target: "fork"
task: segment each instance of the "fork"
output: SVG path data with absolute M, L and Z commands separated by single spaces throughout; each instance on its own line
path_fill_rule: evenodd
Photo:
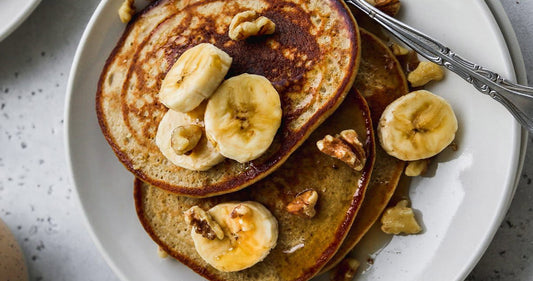
M 344 0 L 345 2 L 354 6 L 366 14 L 377 22 L 384 28 L 408 46 L 430 61 L 445 67 L 473 85 L 480 92 L 488 95 L 505 106 L 520 124 L 530 132 L 533 133 L 533 88 L 511 82 L 503 78 L 498 74 L 463 58 L 449 48 L 430 37 L 382 12 L 364 0 Z

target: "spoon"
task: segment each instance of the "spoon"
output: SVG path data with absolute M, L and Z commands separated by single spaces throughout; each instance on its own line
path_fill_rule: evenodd
M 430 61 L 445 67 L 473 85 L 480 92 L 488 95 L 505 106 L 520 124 L 530 132 L 533 133 L 533 88 L 517 84 L 503 78 L 498 74 L 463 58 L 456 53 L 437 41 L 415 29 L 391 17 L 376 8 L 364 0 L 345 0 L 345 2 L 354 6 L 359 9 L 377 22 L 383 27 L 405 44 Z

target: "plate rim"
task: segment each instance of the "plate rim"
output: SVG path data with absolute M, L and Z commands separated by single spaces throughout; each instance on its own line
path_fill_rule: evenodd
M 87 215 L 86 207 L 83 203 L 79 194 L 76 176 L 72 163 L 70 118 L 72 107 L 72 98 L 74 91 L 74 83 L 78 74 L 81 57 L 87 47 L 86 42 L 92 31 L 96 22 L 105 6 L 109 4 L 112 0 L 101 0 L 92 14 L 83 32 L 77 47 L 70 70 L 66 90 L 64 113 L 65 130 L 64 133 L 65 152 L 68 172 L 68 181 L 74 186 L 73 191 L 76 198 L 77 204 L 82 212 L 82 217 L 83 223 L 88 232 L 91 239 L 100 254 L 104 259 L 106 263 L 116 276 L 123 281 L 128 281 L 128 279 L 123 271 L 117 266 L 115 262 L 110 256 L 103 246 L 94 229 Z
M 30 0 L 27 5 L 22 11 L 7 27 L 2 34 L 1 32 L 0 35 L 0 42 L 4 40 L 19 27 L 29 16 L 36 8 L 39 4 L 40 4 L 41 0 Z
M 73 168 L 73 161 L 70 135 L 72 134 L 70 118 L 72 109 L 72 100 L 74 83 L 78 74 L 81 56 L 85 51 L 87 47 L 86 41 L 93 31 L 96 22 L 102 13 L 101 13 L 112 0 L 101 0 L 91 17 L 85 28 L 76 50 L 71 67 L 68 80 L 64 109 L 65 130 L 63 135 L 65 146 L 65 151 L 68 174 L 68 180 L 72 184 L 77 203 L 82 211 L 83 223 L 88 231 L 91 239 L 102 256 L 115 275 L 121 280 L 127 281 L 128 280 L 125 274 L 116 264 L 104 247 L 95 232 L 94 228 L 87 215 L 86 208 L 79 194 L 76 173 Z M 490 227 L 491 232 L 484 236 L 483 241 L 476 251 L 476 256 L 468 266 L 463 267 L 463 271 L 457 273 L 458 280 L 465 279 L 475 266 L 476 266 L 493 239 L 497 231 L 499 226 L 503 220 L 514 196 L 517 187 L 524 162 L 527 145 L 527 138 L 528 134 L 525 129 L 519 128 L 516 137 L 520 142 L 520 148 L 515 153 L 517 171 L 513 178 L 514 182 L 510 184 L 511 192 L 508 193 L 506 199 L 501 201 L 498 207 L 498 211 L 499 217 L 495 218 Z M 512 65 L 514 78 L 520 83 L 527 83 L 527 79 L 525 67 L 522 56 L 515 33 L 505 12 L 501 3 L 496 0 L 481 0 L 490 12 L 490 16 L 494 18 L 497 26 L 500 31 Z M 32 0 L 38 3 L 41 0 Z M 519 125 L 515 121 L 515 127 Z
M 476 251 L 476 256 L 469 265 L 465 267 L 462 273 L 458 274 L 458 280 L 464 280 L 472 271 L 477 265 L 492 242 L 497 232 L 499 227 L 502 223 L 512 202 L 520 180 L 520 176 L 522 171 L 525 159 L 526 151 L 528 144 L 528 131 L 522 127 L 519 127 L 518 137 L 520 141 L 520 147 L 517 152 L 516 173 L 511 188 L 511 192 L 508 193 L 506 199 L 500 203 L 498 212 L 499 216 L 494 219 L 490 227 L 490 232 L 486 235 Z M 513 75 L 512 79 L 521 84 L 527 85 L 527 74 L 523 57 L 517 38 L 511 23 L 501 3 L 497 0 L 485 0 L 484 2 L 495 21 L 505 44 L 513 69 Z M 516 121 L 515 125 L 520 126 Z

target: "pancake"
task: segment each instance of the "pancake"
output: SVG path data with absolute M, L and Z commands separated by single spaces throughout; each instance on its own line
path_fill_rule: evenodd
M 306 280 L 312 278 L 336 252 L 348 231 L 363 199 L 374 161 L 374 136 L 368 108 L 363 98 L 355 91 L 351 91 L 341 107 L 323 124 L 308 139 L 279 169 L 264 179 L 245 189 L 229 194 L 207 198 L 194 198 L 174 195 L 136 179 L 134 195 L 137 212 L 142 225 L 155 242 L 173 257 L 185 264 L 201 275 L 211 280 Z M 270 210 L 279 222 L 279 237 L 276 246 L 264 260 L 248 269 L 231 273 L 220 272 L 210 266 L 197 254 L 190 234 L 191 229 L 184 221 L 183 212 L 192 206 L 197 205 L 206 210 L 219 203 L 236 200 L 241 201 L 250 200 L 260 202 Z M 356 172 L 340 160 L 327 156 L 318 150 L 315 143 L 327 134 L 335 134 L 345 129 L 355 129 L 364 145 L 367 155 L 366 165 L 361 172 Z M 310 188 L 316 190 L 318 194 L 315 218 L 304 218 L 288 213 L 285 208 L 294 199 L 295 195 Z
M 189 196 L 202 197 L 226 193 L 241 189 L 263 178 L 280 166 L 307 137 L 320 124 L 340 105 L 354 81 L 360 59 L 360 39 L 355 21 L 343 2 L 338 0 L 313 0 L 309 1 L 289 0 L 183 1 L 160 0 L 153 3 L 134 17 L 107 61 L 100 78 L 96 98 L 96 112 L 103 134 L 120 161 L 138 178 L 171 192 Z M 187 170 L 174 165 L 162 155 L 154 140 L 158 125 L 166 109 L 158 100 L 158 93 L 163 79 L 172 65 L 185 50 L 204 42 L 212 43 L 233 57 L 233 63 L 226 78 L 245 73 L 262 75 L 269 79 L 280 94 L 283 114 L 281 125 L 270 148 L 259 158 L 243 164 L 228 159 L 207 171 L 202 172 Z M 276 33 L 266 36 L 254 37 L 241 41 L 234 41 L 228 38 L 228 27 L 233 16 L 237 13 L 251 9 L 271 19 L 276 25 Z
M 408 86 L 402 66 L 384 43 L 377 37 L 361 27 L 360 31 L 362 43 L 362 57 L 359 71 L 354 87 L 362 93 L 369 105 L 374 126 L 377 126 L 380 116 L 387 105 L 399 97 L 408 93 Z M 373 173 L 362 206 L 345 240 L 336 254 L 324 268 L 323 272 L 329 270 L 344 258 L 350 252 L 376 221 L 384 210 L 395 191 L 406 163 L 389 155 L 377 143 L 376 148 L 376 158 Z

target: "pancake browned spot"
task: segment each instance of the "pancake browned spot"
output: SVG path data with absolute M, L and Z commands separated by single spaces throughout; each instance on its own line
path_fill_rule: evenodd
M 100 125 L 107 140 L 122 163 L 139 178 L 169 191 L 186 195 L 202 197 L 231 192 L 243 188 L 264 177 L 279 167 L 296 148 L 308 137 L 310 133 L 332 113 L 343 100 L 355 77 L 359 63 L 360 49 L 359 33 L 355 21 L 341 0 L 317 0 L 300 2 L 296 0 L 276 1 L 272 0 L 210 1 L 179 1 L 161 0 L 151 5 L 134 18 L 109 58 L 100 78 L 96 100 L 96 108 Z M 154 141 L 158 123 L 167 109 L 158 100 L 158 92 L 163 78 L 172 65 L 185 50 L 203 42 L 212 43 L 232 56 L 234 60 L 227 77 L 245 73 L 259 74 L 269 79 L 281 96 L 283 114 L 281 126 L 270 148 L 259 158 L 243 165 L 229 159 L 205 172 L 191 171 L 175 166 L 162 155 Z M 271 35 L 251 38 L 241 41 L 233 41 L 228 36 L 228 26 L 233 16 L 250 8 L 276 22 L 276 32 Z
M 153 240 L 172 256 L 210 280 L 308 280 L 316 274 L 335 253 L 345 237 L 362 202 L 374 161 L 374 136 L 369 111 L 365 101 L 356 91 L 351 91 L 341 107 L 313 133 L 305 143 L 276 171 L 264 179 L 245 189 L 233 193 L 207 198 L 193 198 L 171 194 L 137 180 L 135 186 L 135 200 L 139 219 Z M 277 245 L 263 261 L 248 269 L 231 273 L 217 271 L 200 258 L 196 251 L 190 234 L 191 228 L 185 223 L 182 212 L 194 205 L 207 209 L 219 203 L 236 200 L 241 201 L 251 200 L 259 202 L 268 208 L 279 222 L 279 236 Z M 318 150 L 315 143 L 327 134 L 333 135 L 345 129 L 354 129 L 360 137 L 367 154 L 367 162 L 362 172 L 356 172 L 340 160 L 327 156 Z M 318 194 L 315 217 L 311 218 L 290 214 L 285 207 L 301 192 L 313 188 Z

